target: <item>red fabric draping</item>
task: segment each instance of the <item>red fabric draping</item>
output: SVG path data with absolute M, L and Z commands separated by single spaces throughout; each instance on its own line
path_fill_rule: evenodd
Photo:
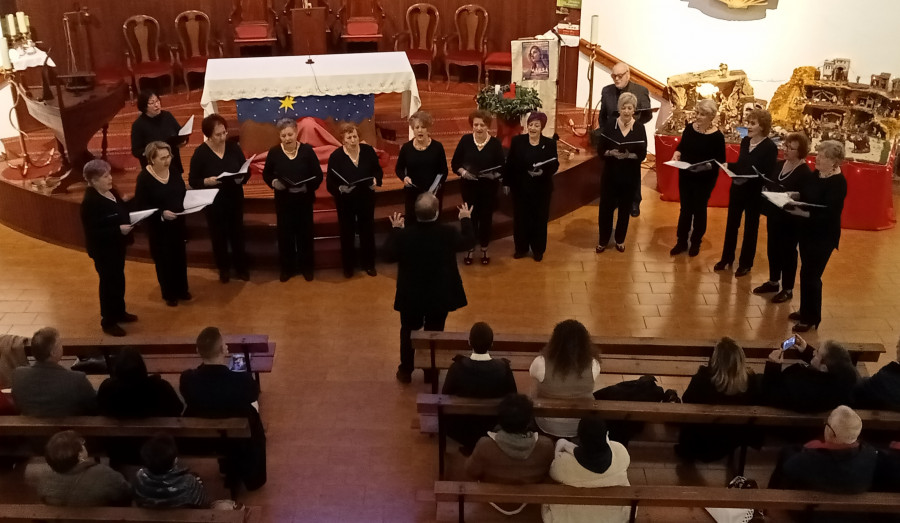
M 884 165 L 853 161 L 845 161 L 842 166 L 842 172 L 847 179 L 848 191 L 842 215 L 842 228 L 864 230 L 882 230 L 892 228 L 896 223 L 892 194 L 892 168 L 895 152 L 891 153 L 890 160 Z M 679 201 L 678 182 L 678 170 L 665 164 L 672 156 L 680 140 L 680 136 L 669 136 L 655 135 L 656 153 L 657 187 L 663 201 Z M 708 204 L 713 207 L 727 207 L 731 182 L 729 177 L 720 168 L 716 186 Z M 728 144 L 725 149 L 728 162 L 736 161 L 739 153 L 739 144 Z M 810 156 L 807 160 L 812 168 L 814 162 L 814 157 Z

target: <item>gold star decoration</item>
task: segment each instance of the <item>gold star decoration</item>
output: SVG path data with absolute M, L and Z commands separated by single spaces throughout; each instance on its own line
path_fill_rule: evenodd
M 290 96 L 286 96 L 286 97 L 280 100 L 280 105 L 279 110 L 284 109 L 286 113 L 288 109 L 293 110 L 294 108 L 294 97 Z

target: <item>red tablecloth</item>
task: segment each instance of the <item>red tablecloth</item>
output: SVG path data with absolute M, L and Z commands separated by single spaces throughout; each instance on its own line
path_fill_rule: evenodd
M 842 171 L 848 182 L 848 191 L 842 215 L 842 228 L 864 230 L 882 230 L 894 227 L 896 220 L 893 206 L 892 187 L 892 168 L 897 150 L 893 150 L 888 162 L 884 165 L 853 161 L 845 161 L 842 165 Z M 678 180 L 678 170 L 665 164 L 672 156 L 680 140 L 680 136 L 655 135 L 656 153 L 657 189 L 661 194 L 661 199 L 665 201 L 679 201 Z M 731 180 L 720 168 L 717 182 L 709 202 L 710 207 L 727 207 Z M 727 162 L 737 161 L 739 151 L 739 144 L 727 144 L 726 149 Z M 811 155 L 807 160 L 812 168 L 814 161 Z

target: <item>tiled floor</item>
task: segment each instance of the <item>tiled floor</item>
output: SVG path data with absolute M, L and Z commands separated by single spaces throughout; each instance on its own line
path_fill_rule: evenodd
M 279 347 L 273 374 L 264 377 L 261 404 L 269 439 L 269 483 L 260 491 L 244 496 L 244 503 L 260 506 L 266 522 L 315 521 L 413 522 L 456 519 L 453 506 L 436 508 L 429 491 L 436 474 L 435 439 L 420 433 L 415 415 L 415 394 L 423 389 L 419 373 L 410 387 L 397 384 L 393 376 L 397 358 L 398 314 L 392 310 L 396 267 L 380 264 L 378 277 L 358 276 L 347 282 L 338 271 L 321 272 L 312 284 L 297 278 L 282 285 L 273 273 L 253 273 L 251 283 L 220 284 L 211 270 L 191 269 L 189 275 L 194 300 L 175 309 L 166 307 L 159 296 L 152 265 L 129 262 L 126 267 L 128 308 L 142 320 L 128 329 L 131 333 L 193 335 L 206 325 L 217 325 L 231 333 L 263 333 L 271 336 Z M 478 320 L 488 321 L 498 332 L 547 333 L 560 319 L 577 318 L 594 334 L 616 336 L 778 338 L 790 334 L 786 316 L 800 301 L 775 306 L 749 292 L 767 277 L 763 246 L 751 276 L 741 279 L 711 271 L 721 248 L 725 210 L 711 210 L 709 232 L 699 258 L 669 257 L 678 204 L 658 202 L 656 193 L 645 186 L 643 214 L 631 223 L 626 252 L 596 253 L 596 203 L 550 224 L 550 246 L 543 262 L 511 259 L 511 239 L 500 240 L 491 247 L 492 265 L 461 267 L 470 306 L 450 315 L 446 329 L 462 331 Z M 86 254 L 50 245 L 0 227 L 0 331 L 28 335 L 42 325 L 57 325 L 67 337 L 99 334 L 96 276 Z M 844 231 L 840 252 L 833 256 L 825 276 L 824 319 L 821 330 L 808 338 L 882 342 L 892 350 L 900 330 L 900 232 L 896 229 L 879 232 Z M 679 475 L 669 466 L 635 463 L 632 472 L 634 483 L 674 483 Z M 701 511 L 678 515 L 678 521 L 708 521 Z M 668 511 L 644 511 L 641 519 L 659 522 Z M 11 477 L 0 477 L 0 499 L 5 500 Z M 513 520 L 536 521 L 535 510 Z M 681 389 L 685 383 L 666 379 L 664 385 Z M 766 245 L 763 226 L 759 245 Z

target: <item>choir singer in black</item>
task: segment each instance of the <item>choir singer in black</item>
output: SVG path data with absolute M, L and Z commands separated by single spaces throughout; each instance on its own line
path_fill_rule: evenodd
M 171 113 L 162 109 L 160 99 L 154 91 L 144 90 L 139 93 L 137 100 L 137 107 L 141 113 L 133 123 L 131 131 L 131 146 L 133 156 L 139 159 L 142 168 L 147 166 L 147 160 L 144 153 L 148 144 L 154 141 L 161 141 L 170 144 L 172 157 L 171 165 L 180 173 L 184 173 L 179 147 L 185 144 L 189 136 L 179 136 L 181 126 Z
M 237 142 L 227 140 L 228 133 L 225 119 L 218 114 L 211 114 L 203 119 L 201 128 L 207 140 L 197 148 L 190 161 L 189 185 L 194 189 L 205 189 L 218 188 L 219 190 L 213 203 L 204 209 L 208 225 L 215 260 L 219 273 L 219 279 L 223 284 L 230 281 L 232 265 L 238 278 L 244 281 L 250 280 L 245 250 L 243 215 L 243 203 L 244 199 L 243 186 L 249 178 L 249 170 L 241 175 L 239 172 L 245 161 L 245 156 Z M 231 176 L 218 177 L 224 173 L 238 173 Z
M 117 324 L 137 321 L 137 316 L 126 312 L 125 299 L 125 280 L 124 271 L 126 248 L 133 240 L 131 233 L 132 229 L 126 204 L 113 187 L 110 165 L 105 161 L 97 159 L 87 162 L 83 168 L 83 175 L 88 184 L 81 206 L 80 213 L 85 236 L 87 253 L 92 259 L 99 278 L 99 295 L 101 318 L 101 329 L 107 334 L 118 337 L 125 336 L 126 332 Z
M 470 114 L 468 119 L 473 131 L 460 139 L 451 161 L 451 169 L 462 178 L 461 185 L 462 198 L 472 209 L 472 220 L 476 237 L 481 247 L 481 264 L 488 265 L 490 261 L 487 251 L 491 239 L 493 215 L 497 205 L 498 190 L 502 176 L 505 160 L 501 143 L 496 137 L 491 136 L 488 130 L 492 120 L 491 113 L 481 110 L 476 110 Z M 474 249 L 467 252 L 464 262 L 467 266 L 473 263 Z
M 418 111 L 409 118 L 409 124 L 413 131 L 414 138 L 402 145 L 399 151 L 395 169 L 396 176 L 404 182 L 405 204 L 404 216 L 407 223 L 415 222 L 415 202 L 418 195 L 428 192 L 436 195 L 440 206 L 443 192 L 442 187 L 446 181 L 448 173 L 447 161 L 443 145 L 438 141 L 431 138 L 430 131 L 434 121 L 430 114 L 424 111 Z
M 347 122 L 341 126 L 339 130 L 343 145 L 332 153 L 329 159 L 326 180 L 326 188 L 334 198 L 338 216 L 340 236 L 342 261 L 344 276 L 348 278 L 352 277 L 358 262 L 362 269 L 370 276 L 376 276 L 375 261 L 374 217 L 375 203 L 375 187 L 382 185 L 383 172 L 375 149 L 367 144 L 361 144 L 357 126 Z M 355 236 L 358 231 L 360 244 L 358 259 L 355 244 Z
M 184 217 L 176 214 L 184 211 L 183 205 L 186 189 L 182 174 L 172 163 L 172 149 L 166 142 L 154 141 L 147 145 L 145 153 L 148 164 L 137 176 L 133 208 L 140 210 L 159 209 L 159 214 L 147 218 L 149 244 L 163 298 L 168 306 L 177 306 L 179 300 L 188 301 L 193 299 L 188 288 L 186 250 L 186 229 Z
M 536 261 L 541 262 L 546 248 L 547 232 L 554 175 L 559 167 L 556 141 L 541 134 L 547 122 L 547 116 L 543 113 L 535 111 L 530 114 L 527 120 L 527 133 L 512 138 L 503 178 L 504 194 L 512 193 L 514 213 L 514 241 L 515 249 L 514 258 L 518 259 L 526 256 L 530 249 Z
M 314 277 L 313 205 L 315 198 L 315 192 L 323 180 L 323 175 L 319 161 L 313 149 L 309 144 L 299 143 L 297 139 L 298 129 L 297 122 L 289 117 L 275 122 L 280 134 L 281 143 L 271 148 L 268 152 L 263 171 L 263 180 L 274 190 L 280 263 L 281 267 L 280 281 L 287 282 L 299 269 L 307 281 L 312 281 Z

